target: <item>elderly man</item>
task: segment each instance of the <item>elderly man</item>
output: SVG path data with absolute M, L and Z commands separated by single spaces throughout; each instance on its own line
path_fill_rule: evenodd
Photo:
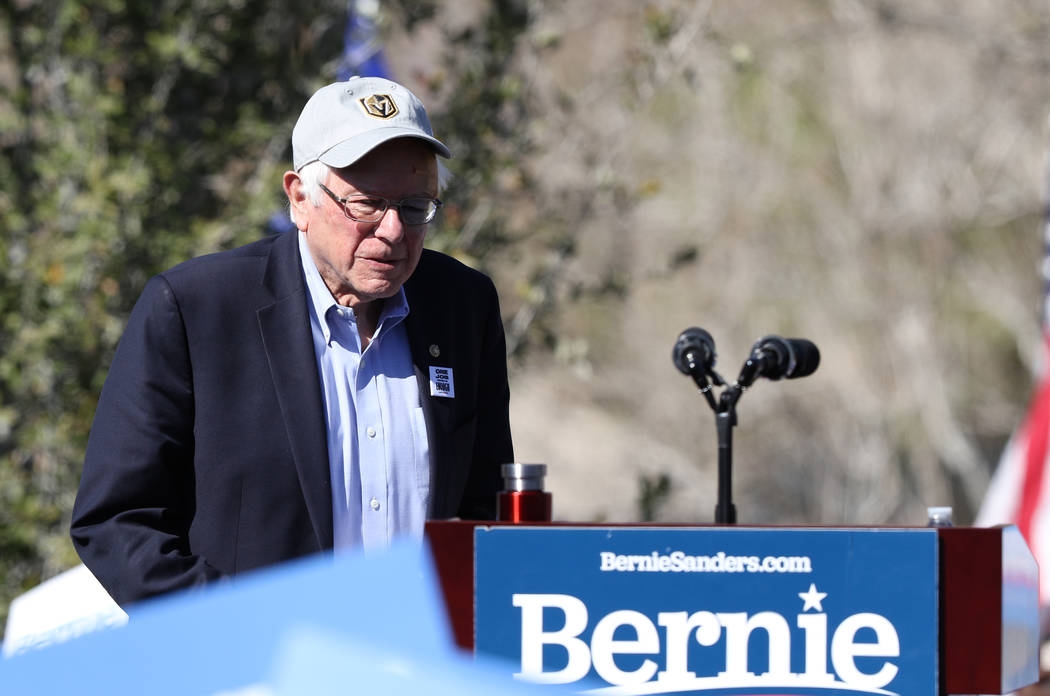
M 133 310 L 102 391 L 91 432 L 73 516 L 72 538 L 83 561 L 121 605 L 325 549 L 384 546 L 397 536 L 421 537 L 426 518 L 492 518 L 502 463 L 512 461 L 505 344 L 496 292 L 489 279 L 448 257 L 422 248 L 427 227 L 440 206 L 437 156 L 450 157 L 447 147 L 433 136 L 423 104 L 404 87 L 388 80 L 356 78 L 320 89 L 306 104 L 292 134 L 294 168 L 282 180 L 298 232 L 269 237 L 241 248 L 188 261 L 151 279 Z

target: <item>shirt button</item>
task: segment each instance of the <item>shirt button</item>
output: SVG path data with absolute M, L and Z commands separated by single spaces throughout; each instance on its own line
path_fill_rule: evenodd
M 376 436 L 376 432 L 375 428 L 371 427 L 368 427 L 366 432 L 369 438 L 373 438 Z
M 369 504 L 372 510 L 375 511 L 379 509 L 380 505 L 379 501 L 374 497 L 371 499 Z

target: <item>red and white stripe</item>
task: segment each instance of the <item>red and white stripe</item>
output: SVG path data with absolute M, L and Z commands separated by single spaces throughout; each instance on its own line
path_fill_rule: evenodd
M 989 526 L 997 524 L 1015 524 L 1024 537 L 1041 568 L 1039 593 L 1041 606 L 1050 605 L 1050 572 L 1042 572 L 1048 566 L 1041 561 L 1050 558 L 1050 477 L 1047 458 L 1050 441 L 1050 376 L 1045 368 L 1038 387 L 1033 397 L 1023 424 L 1013 435 L 1001 458 L 975 522 L 975 526 Z M 1050 357 L 1050 336 L 1044 336 L 1046 354 Z

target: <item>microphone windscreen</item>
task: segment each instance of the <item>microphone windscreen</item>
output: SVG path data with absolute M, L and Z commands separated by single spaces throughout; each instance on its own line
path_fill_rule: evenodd
M 820 362 L 820 351 L 814 343 L 806 339 L 794 338 L 787 340 L 791 345 L 795 358 L 795 364 L 793 369 L 789 373 L 785 375 L 788 378 L 798 378 L 807 376 L 813 374 L 819 366 Z
M 684 374 L 690 374 L 689 361 L 689 354 L 693 353 L 693 357 L 705 371 L 711 368 L 714 364 L 716 356 L 713 337 L 703 329 L 696 327 L 689 327 L 679 335 L 672 352 L 672 359 L 678 370 Z

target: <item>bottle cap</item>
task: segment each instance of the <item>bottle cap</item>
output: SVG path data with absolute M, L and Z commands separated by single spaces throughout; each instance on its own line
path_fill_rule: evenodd
M 952 526 L 952 507 L 948 506 L 935 506 L 927 508 L 928 519 L 927 526 L 934 527 L 948 527 Z

